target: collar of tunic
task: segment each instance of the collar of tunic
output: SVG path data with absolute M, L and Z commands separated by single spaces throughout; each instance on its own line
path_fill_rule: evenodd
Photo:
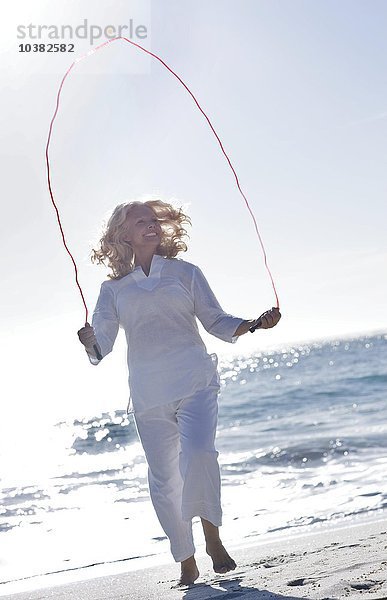
M 150 267 L 149 275 L 147 276 L 144 272 L 141 266 L 137 266 L 131 273 L 138 286 L 144 289 L 151 290 L 155 288 L 159 284 L 161 272 L 164 265 L 165 259 L 161 256 L 156 254 L 153 255 Z

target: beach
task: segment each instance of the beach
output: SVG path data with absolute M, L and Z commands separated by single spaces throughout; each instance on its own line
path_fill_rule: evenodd
M 369 516 L 350 520 L 346 519 L 336 525 L 322 526 L 314 525 L 306 531 L 266 537 L 263 543 L 248 547 L 234 547 L 231 552 L 238 565 L 236 570 L 224 575 L 216 575 L 211 569 L 210 558 L 198 552 L 199 579 L 194 585 L 177 589 L 173 587 L 177 581 L 180 565 L 171 563 L 135 570 L 128 570 L 129 565 L 111 566 L 112 573 L 102 575 L 99 566 L 84 572 L 57 574 L 2 585 L 0 591 L 1 597 L 12 600 L 114 600 L 122 599 L 161 600 L 206 600 L 212 598 L 230 600 L 236 598 L 263 600 L 296 599 L 301 598 L 333 600 L 361 598 L 387 600 L 387 518 L 381 514 L 373 518 Z
M 0 490 L 0 596 L 18 599 L 71 598 L 142 598 L 146 599 L 267 598 L 387 598 L 385 570 L 387 562 L 387 492 L 385 482 L 387 463 L 385 334 L 348 340 L 298 345 L 276 351 L 260 352 L 220 362 L 221 391 L 217 443 L 222 479 L 223 525 L 220 532 L 223 542 L 238 564 L 238 570 L 222 577 L 214 574 L 204 548 L 200 519 L 194 518 L 193 529 L 201 577 L 191 590 L 170 589 L 178 579 L 180 567 L 171 560 L 168 540 L 160 527 L 149 498 L 146 463 L 131 417 L 109 405 L 103 413 L 58 415 L 49 421 L 41 414 L 3 421 L 0 439 L 2 474 Z

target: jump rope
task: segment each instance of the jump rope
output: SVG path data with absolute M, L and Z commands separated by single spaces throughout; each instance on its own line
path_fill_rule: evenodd
M 54 123 L 59 109 L 61 92 L 65 81 L 69 74 L 76 64 L 108 45 L 118 40 L 122 40 L 141 50 L 156 59 L 180 82 L 190 95 L 207 122 L 218 142 L 222 152 L 227 160 L 228 164 L 234 175 L 237 187 L 244 200 L 248 210 L 252 218 L 257 236 L 262 250 L 264 262 L 267 271 L 272 285 L 276 301 L 276 308 L 279 309 L 279 303 L 278 296 L 273 278 L 267 261 L 267 257 L 265 249 L 257 224 L 255 217 L 247 199 L 240 186 L 238 177 L 229 157 L 224 149 L 223 145 L 208 116 L 202 108 L 194 95 L 181 78 L 157 55 L 125 37 L 120 36 L 108 40 L 76 59 L 70 66 L 65 73 L 60 84 L 57 94 L 56 105 L 55 111 L 51 120 L 46 147 L 46 160 L 48 187 L 52 203 L 56 213 L 58 223 L 62 238 L 63 244 L 72 261 L 75 272 L 75 282 L 81 296 L 85 311 L 85 325 L 88 325 L 88 317 L 89 311 L 85 299 L 84 294 L 78 279 L 78 268 L 75 260 L 67 244 L 58 208 L 54 198 L 50 175 L 51 173 L 49 155 L 49 151 L 53 128 Z M 248 330 L 252 333 L 262 326 L 262 318 L 266 313 L 265 311 L 259 318 L 255 325 Z M 97 346 L 93 346 L 95 352 L 98 359 L 101 360 L 102 358 Z

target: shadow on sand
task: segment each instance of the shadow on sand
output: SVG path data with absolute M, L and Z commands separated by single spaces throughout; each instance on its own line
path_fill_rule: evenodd
M 306 598 L 287 595 L 277 594 L 268 590 L 242 585 L 243 577 L 232 577 L 234 578 L 221 579 L 211 582 L 211 584 L 201 583 L 195 584 L 185 589 L 181 600 L 208 600 L 212 599 L 229 600 L 244 598 L 248 600 L 309 600 Z M 215 585 L 218 587 L 213 587 Z

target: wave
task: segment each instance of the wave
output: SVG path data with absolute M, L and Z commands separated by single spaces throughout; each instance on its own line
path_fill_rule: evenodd
M 227 473 L 241 474 L 255 471 L 262 466 L 302 468 L 324 466 L 328 461 L 345 459 L 349 460 L 362 453 L 374 449 L 380 450 L 382 455 L 386 454 L 382 450 L 387 448 L 387 439 L 384 433 L 363 437 L 347 437 L 343 439 L 320 439 L 282 447 L 275 446 L 266 451 L 262 449 L 246 458 L 246 455 L 234 461 L 229 459 L 221 468 Z
M 74 438 L 70 449 L 77 454 L 101 454 L 116 451 L 137 441 L 137 435 L 135 426 L 133 421 L 129 421 L 126 411 L 118 410 L 111 413 L 107 413 L 82 420 L 75 419 L 72 423 L 67 423 L 61 422 L 56 425 L 74 428 Z

